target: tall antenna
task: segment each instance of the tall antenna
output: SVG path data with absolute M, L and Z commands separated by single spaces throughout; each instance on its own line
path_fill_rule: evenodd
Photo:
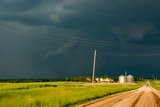
M 96 63 L 96 55 L 97 57 L 96 53 L 97 55 L 97 50 L 95 48 L 94 55 L 93 68 L 92 81 L 92 85 L 94 82 L 95 75 Z

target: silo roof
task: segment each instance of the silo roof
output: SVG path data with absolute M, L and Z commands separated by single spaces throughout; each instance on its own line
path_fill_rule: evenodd
M 120 75 L 119 77 L 124 77 L 124 75 Z
M 129 74 L 128 77 L 133 77 L 133 76 Z

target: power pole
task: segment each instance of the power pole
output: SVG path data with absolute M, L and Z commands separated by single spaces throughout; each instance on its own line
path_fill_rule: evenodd
M 96 53 L 97 55 L 97 50 L 95 48 L 94 55 L 93 68 L 92 80 L 92 84 L 93 86 L 95 75 L 96 63 L 96 55 L 97 57 Z

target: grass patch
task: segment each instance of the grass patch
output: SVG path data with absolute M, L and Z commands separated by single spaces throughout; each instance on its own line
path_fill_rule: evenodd
M 151 86 L 156 89 L 159 90 L 160 90 L 160 80 L 158 80 L 152 81 L 154 80 L 150 81 Z

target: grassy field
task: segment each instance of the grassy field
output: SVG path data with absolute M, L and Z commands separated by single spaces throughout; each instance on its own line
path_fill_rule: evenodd
M 151 86 L 156 89 L 159 90 L 160 90 L 160 80 L 158 80 L 152 81 L 154 80 L 150 81 Z
M 60 107 L 75 106 L 75 105 L 99 98 L 104 96 L 109 95 L 116 93 L 125 91 L 135 89 L 143 85 L 140 83 L 127 85 L 115 84 L 95 84 L 93 87 L 92 85 L 88 83 L 62 82 L 49 82 L 47 83 L 0 83 L 0 107 Z

